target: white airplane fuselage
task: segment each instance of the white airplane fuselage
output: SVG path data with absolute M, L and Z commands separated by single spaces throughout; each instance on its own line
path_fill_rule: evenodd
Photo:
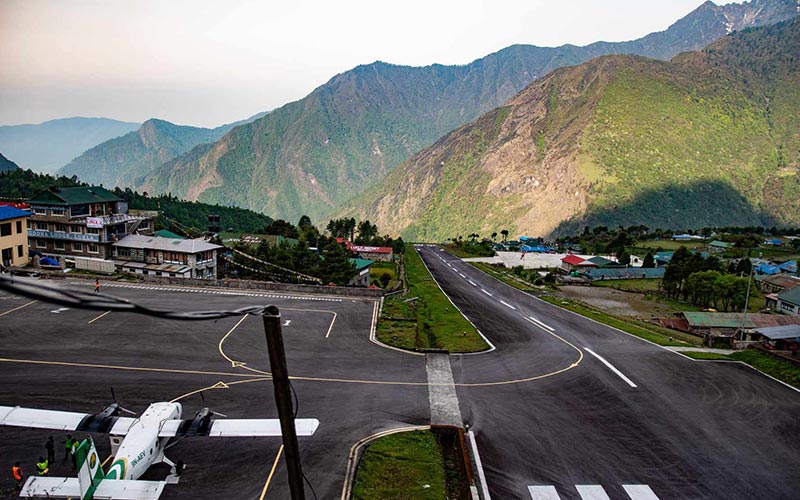
M 164 461 L 164 449 L 170 437 L 159 438 L 159 433 L 164 422 L 170 420 L 180 420 L 182 415 L 182 407 L 180 403 L 159 402 L 151 404 L 143 414 L 133 422 L 115 455 L 111 466 L 106 474 L 107 480 L 120 479 L 136 480 L 140 478 L 151 465 Z

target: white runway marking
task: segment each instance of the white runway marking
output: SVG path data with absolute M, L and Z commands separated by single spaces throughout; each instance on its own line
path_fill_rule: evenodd
M 581 497 L 582 500 L 610 500 L 610 497 L 606 493 L 604 489 L 601 485 L 576 485 L 575 487 Z
M 636 389 L 637 385 L 605 359 L 588 348 L 584 348 L 584 350 L 593 355 L 628 384 L 631 387 Z M 637 486 L 636 484 L 632 486 Z
M 622 485 L 628 495 L 632 500 L 659 500 L 659 499 L 648 485 Z
M 559 500 L 560 498 L 554 486 L 528 486 L 528 490 L 532 500 Z
M 555 332 L 555 329 L 544 323 L 532 316 L 528 317 L 531 321 L 535 322 L 536 325 L 541 327 L 551 332 Z
M 517 309 L 513 306 L 509 304 L 502 300 L 499 301 L 499 302 L 509 308 L 513 310 L 515 310 Z
M 473 286 L 477 286 L 477 284 L 470 280 L 467 281 Z

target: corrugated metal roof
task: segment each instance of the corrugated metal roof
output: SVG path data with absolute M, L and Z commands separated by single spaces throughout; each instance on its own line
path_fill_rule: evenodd
M 778 294 L 778 298 L 783 302 L 787 302 L 796 305 L 800 305 L 800 287 L 796 287 L 784 291 Z
M 728 328 L 733 329 L 743 327 L 749 329 L 762 327 L 777 326 L 800 324 L 800 316 L 794 316 L 774 314 L 754 314 L 732 313 L 687 312 L 686 312 L 682 312 L 683 315 L 689 325 L 694 328 L 710 329 L 711 328 Z
M 0 206 L 0 220 L 7 220 L 14 219 L 31 216 L 30 212 L 16 208 L 12 206 Z
M 95 186 L 81 186 L 83 187 L 63 188 L 58 188 L 41 192 L 28 202 L 32 205 L 80 205 L 92 203 L 112 202 L 123 201 L 118 197 L 103 187 Z
M 659 268 L 609 268 L 591 269 L 586 271 L 582 274 L 594 280 L 599 279 L 656 279 L 663 278 L 666 268 L 663 267 Z
M 209 250 L 225 248 L 219 245 L 212 244 L 203 239 L 187 239 L 183 240 L 139 235 L 129 235 L 112 245 L 116 247 L 159 250 L 193 254 Z
M 764 278 L 763 282 L 769 284 L 773 286 L 777 286 L 782 287 L 786 289 L 790 289 L 795 287 L 800 286 L 800 277 L 782 274 L 780 275 L 771 276 Z
M 561 261 L 571 265 L 578 265 L 585 261 L 584 259 L 576 255 L 572 254 L 570 254 L 561 259 Z
M 800 338 L 800 325 L 788 325 L 786 326 L 757 328 L 755 332 L 759 333 L 772 340 Z

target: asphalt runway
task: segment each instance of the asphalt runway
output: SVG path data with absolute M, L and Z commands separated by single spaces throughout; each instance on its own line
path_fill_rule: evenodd
M 232 418 L 277 418 L 271 381 L 263 376 L 269 369 L 262 318 L 251 316 L 213 321 L 178 322 L 125 313 L 68 309 L 0 292 L 0 332 L 2 336 L 0 404 L 68 411 L 97 413 L 110 403 L 112 386 L 121 405 L 140 414 L 152 402 L 179 399 L 187 419 L 205 405 Z M 314 436 L 299 438 L 304 472 L 319 498 L 339 498 L 350 448 L 360 439 L 387 429 L 430 423 L 424 358 L 388 350 L 368 341 L 375 305 L 374 300 L 256 297 L 235 294 L 183 292 L 156 287 L 140 288 L 102 286 L 102 292 L 151 307 L 181 311 L 232 309 L 253 305 L 275 304 L 280 308 L 289 369 L 298 398 L 298 418 L 319 418 L 320 426 Z M 281 444 L 279 438 L 186 438 L 167 451 L 168 458 L 188 464 L 179 484 L 167 486 L 161 498 L 289 498 L 284 461 L 280 459 L 271 482 L 266 483 Z M 0 491 L 6 498 L 16 496 L 10 470 L 15 460 L 22 462 L 25 472 L 30 474 L 49 434 L 60 442 L 66 434 L 41 430 L 0 427 L 0 469 L 10 472 L 1 476 Z M 164 464 L 152 467 L 143 478 L 161 481 L 170 471 Z M 110 455 L 110 444 L 102 435 L 94 435 L 101 457 Z M 70 465 L 57 462 L 50 475 L 72 475 Z M 229 388 L 212 388 L 222 382 Z M 196 392 L 203 388 L 204 402 Z M 314 498 L 308 487 L 307 498 Z M 63 449 L 56 447 L 60 459 Z
M 494 499 L 609 498 L 737 498 L 791 499 L 800 488 L 800 393 L 739 364 L 698 362 L 542 302 L 497 281 L 442 251 L 425 247 L 420 253 L 443 289 L 495 347 L 491 352 L 449 357 L 462 418 L 475 431 L 490 494 Z M 0 292 L 0 356 L 0 404 L 95 413 L 111 402 L 110 386 L 123 406 L 141 413 L 151 402 L 178 399 L 187 418 L 205 405 L 232 418 L 276 418 L 261 318 L 252 317 L 197 322 L 169 321 L 126 313 L 66 309 Z M 281 310 L 289 369 L 299 399 L 298 418 L 318 418 L 321 425 L 314 436 L 300 439 L 303 469 L 318 498 L 340 498 L 350 448 L 359 440 L 385 430 L 431 423 L 425 357 L 384 348 L 368 339 L 377 305 L 373 300 L 241 294 L 227 290 L 184 291 L 168 287 L 103 287 L 101 291 L 152 307 L 182 311 L 228 309 L 275 303 Z M 283 458 L 269 480 L 280 446 L 280 438 L 236 439 L 186 438 L 167 451 L 168 458 L 188 464 L 179 485 L 168 485 L 162 498 L 289 498 Z M 0 476 L 0 494 L 15 496 L 9 468 L 18 459 L 30 474 L 50 431 L 0 427 L 0 464 L 9 474 Z M 160 464 L 148 470 L 145 479 L 164 479 L 169 467 Z M 57 463 L 50 475 L 71 475 L 70 466 Z M 109 455 L 108 441 L 95 434 L 100 454 Z
M 733 499 L 797 499 L 800 486 L 800 393 L 741 364 L 695 361 L 538 300 L 492 278 L 436 248 L 423 247 L 420 253 L 439 283 L 455 303 L 497 347 L 491 354 L 451 357 L 462 414 L 476 435 L 492 498 L 605 498 L 579 494 L 579 489 L 588 485 L 600 487 L 611 498 L 647 498 L 648 491 L 662 499 L 728 498 Z M 477 382 L 526 380 L 530 382 L 473 386 Z M 645 485 L 629 494 L 624 485 Z M 612 370 L 592 353 L 599 355 L 620 373 Z

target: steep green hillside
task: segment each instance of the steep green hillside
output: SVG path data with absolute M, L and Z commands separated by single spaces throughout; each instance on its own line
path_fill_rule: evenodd
M 4 156 L 0 153 L 0 172 L 10 171 L 19 169 L 19 166 L 14 162 L 9 160 Z
M 264 112 L 249 119 L 211 129 L 176 125 L 163 120 L 151 119 L 142 124 L 136 131 L 98 145 L 73 160 L 59 171 L 60 175 L 71 176 L 76 175 L 88 183 L 127 187 L 139 184 L 140 179 L 165 163 L 191 150 L 197 145 L 216 141 L 234 127 L 264 116 Z
M 586 225 L 644 224 L 653 227 L 692 227 L 770 223 L 793 224 L 800 222 L 800 195 L 798 131 L 800 127 L 800 60 L 798 18 L 772 27 L 744 30 L 720 40 L 701 53 L 684 54 L 668 62 L 625 56 L 603 57 L 580 66 L 559 70 L 528 87 L 507 105 L 446 136 L 392 172 L 386 181 L 343 208 L 342 212 L 365 216 L 407 239 L 437 239 L 473 233 L 488 234 L 501 228 L 533 235 L 568 232 Z
M 742 4 L 718 6 L 709 1 L 665 31 L 620 44 L 601 42 L 584 47 L 566 46 L 554 48 L 514 45 L 464 66 L 435 65 L 422 68 L 401 67 L 379 62 L 341 73 L 303 99 L 286 105 L 252 124 L 236 128 L 211 147 L 198 148 L 166 164 L 136 186 L 151 192 L 171 192 L 190 199 L 236 204 L 292 220 L 305 213 L 319 220 L 365 189 L 378 183 L 398 164 L 453 129 L 504 103 L 537 77 L 557 68 L 577 64 L 604 54 L 630 53 L 669 58 L 684 50 L 699 49 L 731 30 L 781 20 L 797 14 L 795 0 L 756 0 Z
M 38 124 L 0 126 L 0 151 L 12 158 L 24 168 L 47 173 L 52 173 L 89 149 L 108 140 L 121 136 L 137 129 L 141 124 L 125 122 L 103 118 L 94 118 L 75 117 L 52 120 Z

